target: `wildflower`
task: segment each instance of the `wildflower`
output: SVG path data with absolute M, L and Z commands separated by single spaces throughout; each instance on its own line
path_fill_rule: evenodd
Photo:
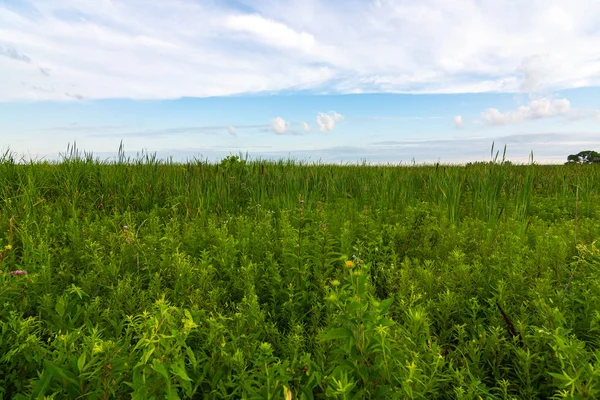
M 27 275 L 28 273 L 27 271 L 23 270 L 16 270 L 9 272 L 9 274 L 14 275 Z
M 102 343 L 95 343 L 93 344 L 92 353 L 94 355 L 100 353 L 102 353 L 104 349 L 102 345 Z
M 10 244 L 7 245 L 3 248 L 6 250 L 10 250 L 12 249 L 12 245 Z
M 124 225 L 123 228 L 124 230 L 128 230 L 130 228 L 126 225 Z
M 284 385 L 283 387 L 284 393 L 284 399 L 287 400 L 292 400 L 292 392 L 288 387 Z
M 345 262 L 345 266 L 348 268 L 352 268 L 356 265 L 355 264 L 352 260 L 346 260 Z

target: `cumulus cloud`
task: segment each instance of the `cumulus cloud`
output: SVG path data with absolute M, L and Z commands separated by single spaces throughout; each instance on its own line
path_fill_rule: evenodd
M 282 118 L 281 117 L 277 117 L 272 120 L 271 127 L 271 129 L 277 134 L 285 134 L 286 132 L 287 125 L 286 121 Z
M 236 134 L 236 128 L 234 126 L 230 126 L 226 129 L 228 129 L 228 133 L 233 136 L 237 135 Z
M 301 124 L 305 132 L 308 133 L 312 130 L 311 129 L 310 125 L 306 122 L 302 122 Z M 600 114 L 599 117 L 600 119 Z
M 322 132 L 327 132 L 333 130 L 335 126 L 335 123 L 345 118 L 340 114 L 334 111 L 331 111 L 327 113 L 319 113 L 317 116 L 316 121 L 319 127 Z
M 464 128 L 463 127 L 463 119 L 461 115 L 458 115 L 453 118 L 454 122 L 455 128 L 460 129 Z
M 332 117 L 336 122 L 342 120 L 344 117 L 340 114 L 334 111 L 331 111 L 330 114 Z
M 483 111 L 480 115 L 484 123 L 490 125 L 501 125 L 517 123 L 529 120 L 539 119 L 564 115 L 568 115 L 571 109 L 571 105 L 568 99 L 561 99 L 551 100 L 547 98 L 542 98 L 537 100 L 533 100 L 528 104 L 520 107 L 516 110 L 502 112 L 495 108 L 489 108 Z

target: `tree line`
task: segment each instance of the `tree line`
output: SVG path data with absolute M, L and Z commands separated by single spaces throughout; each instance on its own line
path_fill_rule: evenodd
M 576 154 L 572 154 L 567 157 L 567 164 L 572 164 L 576 163 L 587 164 L 597 163 L 600 164 L 600 153 L 595 151 L 590 150 L 586 150 L 580 152 Z

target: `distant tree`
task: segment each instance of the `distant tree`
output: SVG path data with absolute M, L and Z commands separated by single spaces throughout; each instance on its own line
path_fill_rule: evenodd
M 580 152 L 576 154 L 569 155 L 567 159 L 568 159 L 567 164 L 579 163 L 586 164 L 596 163 L 600 163 L 600 153 L 590 150 L 586 150 Z

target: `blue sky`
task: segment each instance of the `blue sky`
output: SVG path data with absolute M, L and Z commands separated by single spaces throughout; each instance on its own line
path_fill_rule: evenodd
M 115 153 L 121 141 L 132 154 L 144 150 L 179 159 L 196 156 L 214 159 L 240 152 L 263 158 L 294 158 L 339 162 L 366 160 L 372 162 L 461 162 L 487 159 L 493 141 L 498 148 L 506 144 L 508 159 L 526 163 L 532 150 L 539 162 L 563 162 L 568 154 L 586 149 L 600 149 L 600 52 L 600 2 L 589 0 L 555 1 L 517 0 L 507 4 L 489 0 L 423 0 L 419 2 L 399 0 L 279 0 L 233 1 L 179 0 L 161 1 L 1 0 L 0 5 L 0 75 L 9 79 L 0 79 L 0 146 L 30 157 L 54 157 L 71 143 L 103 157 Z

